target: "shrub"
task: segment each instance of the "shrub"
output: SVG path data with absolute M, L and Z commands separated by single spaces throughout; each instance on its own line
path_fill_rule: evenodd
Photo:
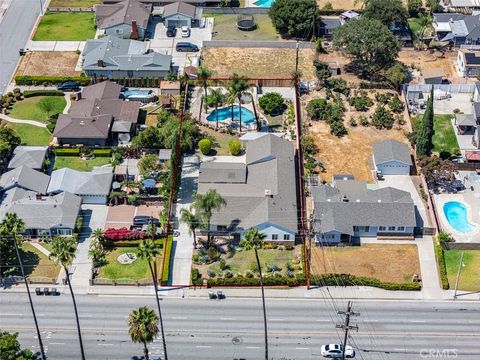
M 77 77 L 55 76 L 35 76 L 23 75 L 21 76 L 15 76 L 15 83 L 18 85 L 41 85 L 58 84 L 69 81 L 74 81 L 78 82 L 82 86 L 86 86 L 91 84 L 91 78 L 87 77 Z
M 258 266 L 256 262 L 252 262 L 249 266 L 249 270 L 255 273 L 259 272 L 258 271 Z
M 202 283 L 202 278 L 198 269 L 194 268 L 192 268 L 191 273 L 191 279 L 193 284 L 196 285 L 201 285 Z
M 335 121 L 331 123 L 330 124 L 330 133 L 338 137 L 341 137 L 347 134 L 348 132 L 346 128 L 343 123 L 344 122 L 339 121 Z
M 421 290 L 421 284 L 412 282 L 410 283 L 403 283 L 383 282 L 379 280 L 374 278 L 364 277 L 359 277 L 349 274 L 324 274 L 322 275 L 312 275 L 312 283 L 317 283 L 323 286 L 338 286 L 339 282 L 345 286 L 369 286 L 381 288 L 387 290 L 392 290 L 415 291 Z
M 284 102 L 284 100 L 280 93 L 272 92 L 271 93 L 267 93 L 261 97 L 260 96 L 259 103 L 260 107 L 269 115 L 273 115 L 279 112 Z
M 253 278 L 254 276 L 253 272 L 249 270 L 248 269 L 245 273 L 245 277 L 249 278 Z
M 215 271 L 211 270 L 210 268 L 207 272 L 207 274 L 210 278 L 214 278 L 216 275 Z
M 285 249 L 290 251 L 294 249 L 294 246 L 292 245 L 287 245 L 286 244 Z
M 310 100 L 306 107 L 307 113 L 313 120 L 325 120 L 326 118 L 327 101 L 324 99 L 312 99 L 314 100 Z
M 454 241 L 453 237 L 449 234 L 443 231 L 439 232 L 439 233 L 437 237 L 440 244 L 449 243 L 447 242 L 452 242 Z
M 294 270 L 294 266 L 293 265 L 289 260 L 286 264 L 286 266 L 287 270 L 292 271 Z
M 375 110 L 374 114 L 372 116 L 372 124 L 375 128 L 380 129 L 391 129 L 393 125 L 394 121 L 394 119 L 392 113 L 384 107 L 382 106 L 378 106 Z
M 435 254 L 439 270 L 442 287 L 445 291 L 449 289 L 449 283 L 446 268 L 445 260 L 444 255 L 444 251 L 442 247 L 439 243 L 435 243 L 434 247 L 435 249 Z
M 199 256 L 198 254 L 194 254 L 192 257 L 192 261 L 195 263 L 198 263 L 199 261 Z
M 80 154 L 80 148 L 58 148 L 56 149 L 55 150 L 55 155 L 58 156 L 79 156 Z
M 231 155 L 236 156 L 240 154 L 241 150 L 241 144 L 239 140 L 233 139 L 235 140 L 231 140 L 228 145 Z
M 82 216 L 78 216 L 76 220 L 75 227 L 75 232 L 77 233 L 81 233 L 82 231 L 83 222 L 83 218 Z
M 335 78 L 328 80 L 328 86 L 331 90 L 335 92 L 340 93 L 346 96 L 349 96 L 351 90 L 350 89 L 347 84 L 347 83 L 344 79 L 338 78 Z
M 294 277 L 290 278 L 283 276 L 268 276 L 264 277 L 263 281 L 264 285 L 269 286 L 301 286 L 305 284 L 305 278 L 303 274 L 299 274 Z M 211 286 L 239 285 L 242 286 L 258 286 L 259 282 L 257 278 L 253 277 L 249 277 L 244 277 L 218 278 L 212 279 L 208 279 L 208 285 Z
M 369 124 L 368 118 L 364 115 L 361 115 L 359 118 L 359 122 L 361 126 L 367 127 Z
M 386 92 L 388 93 L 376 93 L 375 96 L 375 100 L 380 103 L 385 104 L 387 104 L 394 95 L 395 94 L 390 93 Z
M 109 228 L 104 231 L 104 233 L 105 239 L 109 241 L 126 240 L 146 239 L 146 232 L 142 231 L 130 230 L 126 228 L 114 229 L 116 228 Z
M 398 96 L 395 96 L 390 99 L 388 103 L 390 110 L 395 113 L 401 113 L 404 109 L 404 105 L 402 101 L 400 100 Z
M 109 149 L 94 149 L 93 151 L 93 155 L 96 157 L 110 157 L 111 155 L 111 150 Z
M 355 127 L 357 126 L 357 123 L 355 118 L 353 117 L 352 117 L 349 122 L 350 124 L 350 126 Z
M 207 250 L 206 254 L 209 258 L 209 259 L 213 260 L 217 258 L 218 256 L 218 251 L 214 246 L 210 246 Z
M 373 101 L 369 98 L 368 94 L 365 90 L 361 90 L 354 96 L 349 98 L 349 104 L 354 107 L 356 111 L 360 111 L 364 112 L 366 111 L 373 105 Z
M 233 278 L 233 273 L 231 271 L 227 270 L 225 271 L 223 276 L 226 278 Z
M 203 155 L 208 155 L 210 152 L 212 148 L 212 142 L 210 139 L 204 138 L 199 141 L 199 148 Z
M 40 96 L 64 96 L 64 92 L 60 90 L 25 90 L 23 94 L 25 98 Z
M 222 271 L 223 270 L 227 269 L 227 265 L 226 264 L 225 259 L 221 258 L 223 259 L 220 259 L 219 263 L 219 267 Z
M 293 271 L 289 270 L 288 269 L 285 273 L 285 276 L 288 278 L 293 278 L 294 276 L 294 275 Z

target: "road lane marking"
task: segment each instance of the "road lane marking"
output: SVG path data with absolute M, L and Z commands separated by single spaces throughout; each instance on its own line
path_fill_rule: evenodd
M 271 318 L 268 320 L 273 321 L 284 321 L 284 319 L 278 318 Z
M 0 313 L 0 316 L 23 316 L 23 314 L 19 313 Z
M 249 346 L 246 348 L 251 349 L 260 349 L 260 347 L 254 346 Z
M 305 347 L 297 347 L 294 349 L 301 350 L 309 350 L 309 348 Z
M 231 317 L 221 317 L 220 320 L 225 321 L 232 321 L 236 320 L 235 318 Z
M 211 346 L 201 345 L 197 345 L 196 348 L 211 348 Z
M 426 321 L 420 320 L 412 320 L 409 322 L 414 323 L 426 323 Z
M 65 343 L 57 342 L 50 342 L 49 345 L 65 345 Z
M 96 345 L 100 346 L 114 346 L 114 344 L 110 344 L 109 344 L 100 343 Z
M 188 317 L 183 317 L 177 316 L 179 317 L 171 317 L 171 319 L 178 320 L 186 320 L 187 318 Z

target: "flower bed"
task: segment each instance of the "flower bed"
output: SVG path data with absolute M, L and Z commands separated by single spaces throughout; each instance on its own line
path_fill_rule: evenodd
M 147 237 L 146 232 L 144 231 L 130 230 L 126 228 L 114 229 L 116 228 L 109 228 L 104 231 L 105 240 L 110 241 L 135 240 L 144 239 Z

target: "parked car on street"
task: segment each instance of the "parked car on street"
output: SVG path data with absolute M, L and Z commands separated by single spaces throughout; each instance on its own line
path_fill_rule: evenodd
M 323 357 L 337 359 L 342 357 L 343 345 L 341 344 L 326 344 L 328 345 L 323 345 L 321 348 L 321 354 Z M 348 344 L 345 348 L 345 358 L 354 358 L 355 356 L 355 352 L 353 348 L 350 346 Z
M 182 38 L 186 38 L 190 36 L 191 31 L 189 27 L 187 26 L 182 26 L 181 29 L 181 36 Z
M 57 85 L 57 90 L 70 91 L 75 91 L 80 89 L 80 84 L 74 81 L 68 81 Z
M 198 46 L 197 46 L 194 44 L 187 42 L 178 42 L 176 46 L 176 51 L 179 52 L 198 52 L 199 50 Z
M 166 33 L 167 37 L 175 37 L 176 35 L 177 30 L 176 27 L 172 26 L 169 26 L 167 29 Z

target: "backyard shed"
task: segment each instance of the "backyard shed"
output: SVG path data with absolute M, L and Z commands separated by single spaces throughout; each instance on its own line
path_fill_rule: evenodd
M 394 140 L 387 140 L 373 144 L 373 162 L 377 173 L 381 173 L 383 175 L 409 175 L 412 164 L 411 157 L 409 150 L 408 145 Z
M 426 69 L 422 70 L 422 74 L 424 79 L 424 83 L 427 84 L 441 84 L 444 77 L 444 72 L 443 68 L 437 68 Z
M 160 94 L 163 95 L 180 95 L 180 90 L 181 86 L 180 81 L 162 81 L 160 84 Z

